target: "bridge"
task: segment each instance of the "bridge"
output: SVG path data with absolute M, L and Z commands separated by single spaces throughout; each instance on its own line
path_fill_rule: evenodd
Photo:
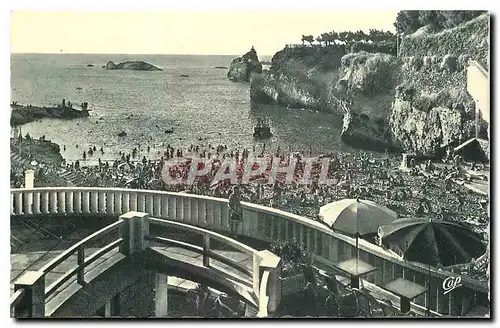
M 248 303 L 258 308 L 258 317 L 271 316 L 280 302 L 280 259 L 268 251 L 257 250 L 225 236 L 230 234 L 228 200 L 198 195 L 157 191 L 110 188 L 30 188 L 26 189 L 11 189 L 11 220 L 25 217 L 36 218 L 79 215 L 91 220 L 95 216 L 117 218 L 116 222 L 77 243 L 39 270 L 28 271 L 15 282 L 11 302 L 12 311 L 28 311 L 29 316 L 59 316 L 71 314 L 82 304 L 94 303 L 93 307 L 88 306 L 80 312 L 89 314 L 103 304 L 110 304 L 110 298 L 124 309 L 133 301 L 121 296 L 130 286 L 139 286 L 138 295 L 153 295 L 153 290 L 166 290 L 165 283 L 158 282 L 158 276 L 166 277 L 171 270 L 181 271 L 198 281 L 209 278 L 221 288 L 239 295 Z M 398 300 L 397 296 L 384 292 L 380 287 L 398 278 L 403 278 L 428 287 L 430 295 L 417 297 L 411 305 L 413 311 L 424 313 L 427 308 L 439 315 L 461 315 L 468 312 L 474 305 L 488 303 L 489 284 L 467 277 L 462 277 L 462 286 L 444 295 L 442 287 L 443 281 L 454 274 L 444 270 L 404 261 L 381 248 L 364 240 L 359 240 L 359 258 L 380 269 L 365 277 L 363 283 L 366 288 L 388 299 Z M 355 239 L 332 231 L 319 222 L 290 213 L 268 207 L 243 202 L 242 223 L 237 236 L 269 244 L 274 241 L 296 240 L 303 243 L 317 267 L 332 272 L 334 263 L 355 257 Z M 173 228 L 202 236 L 198 245 L 180 242 L 170 236 Z M 77 263 L 45 287 L 50 272 L 70 257 Z M 119 231 L 111 241 L 88 256 L 85 247 L 94 240 Z M 237 250 L 237 256 L 211 246 L 212 239 Z M 156 278 L 142 278 L 148 285 L 133 283 L 156 269 Z M 159 302 L 146 307 L 156 314 L 163 312 L 154 310 Z M 105 283 L 114 276 L 116 284 Z M 123 268 L 128 268 L 127 275 L 123 276 Z

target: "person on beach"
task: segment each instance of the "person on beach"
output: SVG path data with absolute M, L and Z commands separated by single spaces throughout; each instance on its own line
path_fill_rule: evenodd
M 238 229 L 241 222 L 241 206 L 240 202 L 241 198 L 238 186 L 234 186 L 231 193 L 229 197 L 229 204 L 228 202 L 229 209 L 231 229 L 231 233 L 233 238 L 237 238 Z

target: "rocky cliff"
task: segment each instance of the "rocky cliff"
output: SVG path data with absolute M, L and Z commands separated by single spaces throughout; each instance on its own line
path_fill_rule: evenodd
M 345 142 L 361 148 L 400 150 L 431 157 L 439 155 L 445 146 L 457 144 L 473 136 L 475 103 L 466 90 L 466 71 L 468 60 L 473 59 L 485 63 L 488 51 L 487 40 L 489 36 L 488 25 L 490 17 L 486 14 L 455 28 L 434 34 L 421 34 L 404 39 L 400 57 L 362 52 L 345 54 L 344 49 L 332 47 L 308 47 L 286 48 L 274 55 L 270 71 L 252 75 L 250 95 L 253 102 L 279 104 L 288 107 L 308 108 L 344 116 L 342 137 Z M 481 137 L 487 138 L 487 123 L 481 121 Z
M 262 65 L 258 58 L 257 53 L 253 47 L 253 48 L 241 57 L 235 58 L 231 63 L 227 76 L 228 79 L 235 82 L 249 82 L 252 73 L 262 73 Z
M 63 106 L 46 107 L 26 105 L 15 105 L 11 104 L 11 113 L 10 122 L 11 126 L 16 126 L 24 124 L 45 118 L 70 119 L 81 118 L 90 116 L 88 110 L 81 110 Z
M 299 48 L 286 48 L 273 55 L 271 69 L 260 74 L 251 74 L 250 98 L 252 102 L 261 103 L 273 103 L 294 108 L 303 108 L 335 113 L 343 116 L 343 111 L 338 105 L 338 100 L 335 96 L 336 91 L 335 86 L 338 79 L 338 68 L 340 64 L 340 60 L 344 54 L 344 49 L 312 47 L 303 47 Z
M 141 61 L 128 61 L 117 64 L 116 64 L 112 61 L 108 61 L 105 67 L 106 69 L 113 70 L 121 69 L 130 70 L 152 71 L 161 71 L 162 69 L 148 63 Z

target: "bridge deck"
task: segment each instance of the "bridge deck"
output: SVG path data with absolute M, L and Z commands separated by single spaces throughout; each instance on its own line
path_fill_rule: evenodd
M 64 252 L 62 246 L 60 250 L 46 251 L 37 251 L 22 253 L 10 254 L 11 261 L 10 290 L 11 296 L 14 292 L 14 284 L 15 280 L 28 270 L 38 270 L 50 261 Z M 198 253 L 176 247 L 152 247 L 157 251 L 168 257 L 201 266 L 203 261 L 202 255 Z M 52 271 L 46 275 L 46 287 L 49 286 L 77 264 L 77 258 L 75 254 Z M 236 251 L 222 250 L 214 250 L 214 252 L 219 254 L 251 269 L 252 265 L 252 259 L 247 255 Z M 169 277 L 169 284 L 175 287 L 190 289 L 195 286 L 193 283 L 181 278 Z M 211 266 L 225 271 L 232 275 L 239 276 L 239 271 L 227 265 L 213 259 L 211 259 Z M 98 259 L 87 268 L 86 272 L 91 270 L 111 257 L 116 251 L 108 254 Z M 100 248 L 85 248 L 85 254 L 86 258 Z M 249 285 L 253 282 L 247 281 Z

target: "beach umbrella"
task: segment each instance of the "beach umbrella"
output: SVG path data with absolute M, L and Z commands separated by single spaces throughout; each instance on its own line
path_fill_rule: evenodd
M 428 265 L 428 289 L 430 290 L 431 279 L 430 278 L 430 266 L 449 266 L 463 263 L 467 263 L 485 253 L 486 247 L 478 234 L 456 223 L 452 222 L 427 218 L 405 218 L 380 227 L 378 233 L 381 243 L 407 260 L 422 263 Z M 428 293 L 428 301 L 430 297 L 430 293 Z
M 379 226 L 390 223 L 397 219 L 397 213 L 383 206 L 369 200 L 353 199 L 344 199 L 339 201 L 333 202 L 323 206 L 320 208 L 319 217 L 322 222 L 334 230 L 346 233 L 351 235 L 355 235 L 356 239 L 356 258 L 358 258 L 358 246 L 359 236 L 369 234 L 377 233 Z
M 409 218 L 398 220 L 390 224 L 386 225 L 380 227 L 378 233 L 382 244 L 398 254 L 408 261 L 413 261 L 435 266 L 450 266 L 458 264 L 468 263 L 485 253 L 486 247 L 478 234 L 463 226 L 457 223 L 447 221 L 424 218 Z
M 356 199 L 344 199 L 342 200 L 330 203 L 321 207 L 319 214 L 320 219 L 333 230 L 339 231 L 353 235 L 357 234 L 362 235 L 373 233 L 377 233 L 379 226 L 390 223 L 397 219 L 397 213 L 384 206 L 368 200 Z

